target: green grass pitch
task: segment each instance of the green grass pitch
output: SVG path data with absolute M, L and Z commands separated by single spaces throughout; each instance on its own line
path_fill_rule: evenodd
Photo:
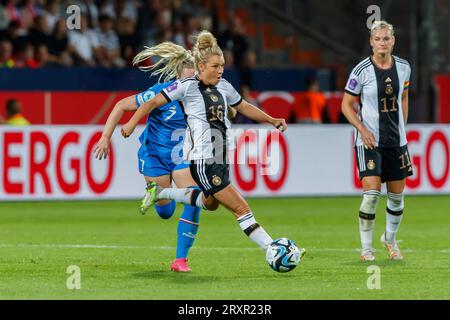
M 199 234 L 190 253 L 191 274 L 177 274 L 169 271 L 169 265 L 175 254 L 177 221 L 182 207 L 179 205 L 175 214 L 170 220 L 161 220 L 152 210 L 144 217 L 137 212 L 139 201 L 129 201 L 0 203 L 0 299 L 450 299 L 450 201 L 448 196 L 421 197 L 406 197 L 405 214 L 398 237 L 403 240 L 402 245 L 405 261 L 388 261 L 386 252 L 378 241 L 385 224 L 384 208 L 386 201 L 385 196 L 378 207 L 374 240 L 377 260 L 369 263 L 359 262 L 359 236 L 357 219 L 360 197 L 321 198 L 253 199 L 249 201 L 256 218 L 273 237 L 289 237 L 308 250 L 299 267 L 287 274 L 277 274 L 266 265 L 263 252 L 243 234 L 232 215 L 222 208 L 215 212 L 202 212 Z M 81 274 L 81 290 L 70 290 L 66 288 L 67 268 L 71 265 L 79 266 Z M 369 290 L 366 283 L 371 275 L 366 269 L 373 264 L 380 268 L 381 289 Z

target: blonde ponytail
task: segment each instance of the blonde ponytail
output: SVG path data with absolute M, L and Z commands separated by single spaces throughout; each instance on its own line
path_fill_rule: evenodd
M 206 62 L 210 55 L 216 55 L 223 56 L 223 52 L 217 43 L 217 39 L 208 31 L 204 30 L 197 35 L 194 47 L 193 48 L 193 54 L 195 61 L 196 69 L 199 62 Z
M 153 47 L 147 47 L 135 56 L 133 60 L 133 65 L 136 65 L 144 61 L 149 58 L 157 56 L 161 59 L 151 66 L 140 66 L 139 69 L 145 72 L 151 71 L 153 75 L 159 75 L 159 83 L 162 79 L 165 82 L 180 75 L 185 68 L 194 68 L 194 59 L 191 52 L 178 45 L 167 41 Z

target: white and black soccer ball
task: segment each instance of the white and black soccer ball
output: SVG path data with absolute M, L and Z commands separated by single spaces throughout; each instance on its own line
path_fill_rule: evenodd
M 275 240 L 271 243 L 267 249 L 266 254 L 266 261 L 271 268 L 276 271 L 283 273 L 288 272 L 294 269 L 301 261 L 303 250 L 298 247 L 294 241 L 286 238 L 280 238 Z

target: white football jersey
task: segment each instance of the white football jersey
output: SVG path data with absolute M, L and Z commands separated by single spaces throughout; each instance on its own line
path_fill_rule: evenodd
M 403 113 L 401 100 L 403 92 L 408 89 L 409 85 L 411 70 L 409 63 L 406 61 L 393 55 L 393 66 L 389 69 L 381 69 L 376 66 L 370 57 L 363 60 L 353 69 L 346 84 L 345 91 L 354 96 L 359 96 L 360 100 L 359 116 L 364 125 L 373 133 L 376 139 L 377 146 L 382 147 L 397 147 L 406 145 L 407 143 Z M 363 142 L 358 132 L 356 131 L 355 146 L 362 146 Z
M 233 107 L 239 105 L 242 100 L 241 96 L 229 82 L 222 78 L 217 85 L 204 85 L 196 76 L 180 80 L 178 80 L 161 92 L 169 102 L 179 100 L 182 108 L 187 117 L 187 123 L 186 136 L 184 142 L 183 153 L 185 160 L 192 160 L 207 159 L 217 156 L 218 152 L 224 155 L 231 144 L 228 140 L 227 130 L 232 126 L 227 117 L 228 107 Z

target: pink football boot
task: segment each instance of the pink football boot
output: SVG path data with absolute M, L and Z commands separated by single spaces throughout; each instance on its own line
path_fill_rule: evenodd
M 187 263 L 188 260 L 185 258 L 180 258 L 174 260 L 171 265 L 171 271 L 178 272 L 190 272 L 192 271 L 189 267 Z

